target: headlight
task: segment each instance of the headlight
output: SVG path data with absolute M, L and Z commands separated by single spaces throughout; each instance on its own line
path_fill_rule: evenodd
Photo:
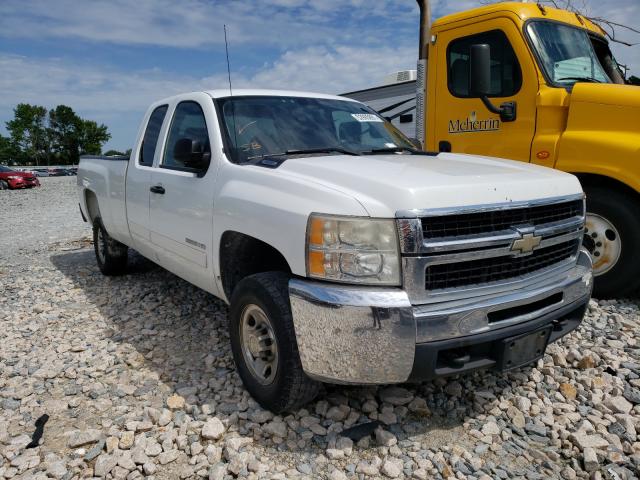
M 398 241 L 395 221 L 390 219 L 379 219 L 346 217 L 312 214 L 309 219 L 307 230 L 307 271 L 308 277 L 350 283 L 386 285 L 400 285 L 400 259 Z
M 9 176 L 6 178 L 13 180 L 21 180 L 22 177 L 18 176 Z

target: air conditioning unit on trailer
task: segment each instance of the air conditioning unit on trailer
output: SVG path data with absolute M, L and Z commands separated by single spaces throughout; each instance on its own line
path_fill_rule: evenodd
M 398 71 L 388 75 L 384 77 L 384 85 L 389 85 L 393 84 L 406 82 L 411 81 L 415 81 L 417 77 L 417 70 L 404 70 L 402 71 Z

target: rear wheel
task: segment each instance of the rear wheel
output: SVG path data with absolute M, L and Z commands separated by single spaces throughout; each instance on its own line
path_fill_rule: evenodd
M 260 405 L 276 413 L 287 411 L 297 408 L 312 400 L 318 393 L 320 384 L 306 376 L 302 368 L 295 335 L 288 294 L 288 275 L 278 272 L 269 272 L 252 275 L 242 280 L 234 290 L 231 300 L 229 324 L 232 351 L 238 372 L 247 390 Z
M 98 265 L 102 273 L 107 276 L 120 275 L 125 273 L 127 265 L 128 247 L 109 236 L 100 218 L 98 216 L 93 223 L 93 234 L 94 248 Z
M 584 245 L 591 253 L 595 278 L 594 287 L 594 296 L 598 298 L 621 297 L 634 293 L 640 286 L 640 255 L 636 254 L 635 249 L 640 243 L 640 217 L 637 213 L 638 205 L 634 203 L 633 199 L 619 192 L 608 189 L 595 187 L 587 189 L 587 214 Z

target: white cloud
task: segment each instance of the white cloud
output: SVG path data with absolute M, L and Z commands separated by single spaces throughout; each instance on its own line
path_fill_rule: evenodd
M 36 60 L 26 57 L 0 53 L 0 112 L 4 112 L 5 121 L 18 101 L 37 104 L 52 108 L 59 104 L 69 105 L 81 115 L 107 124 L 114 133 L 114 142 L 108 146 L 123 149 L 134 139 L 136 123 L 151 102 L 167 96 L 187 91 L 226 88 L 228 80 L 225 72 L 207 77 L 184 76 L 160 70 L 130 71 L 96 65 L 77 64 L 61 59 Z M 233 74 L 233 87 L 273 88 L 339 93 L 379 84 L 384 74 L 401 69 L 415 62 L 415 48 L 370 47 L 309 47 L 305 49 L 287 51 L 277 61 L 267 64 L 254 75 L 248 76 Z
M 253 2 L 230 0 L 207 1 L 203 0 L 182 0 L 178 2 L 171 0 L 96 0 L 80 3 L 76 0 L 56 0 L 55 9 L 49 0 L 3 0 L 0 4 L 0 36 L 16 38 L 69 38 L 129 45 L 150 45 L 176 47 L 198 47 L 223 43 L 222 24 L 228 24 L 235 44 L 250 43 L 291 47 L 315 43 L 330 44 L 342 37 L 352 28 L 356 34 L 355 23 L 377 17 L 388 18 L 393 14 L 395 22 L 413 18 L 410 13 L 416 9 L 412 0 L 379 0 L 363 9 L 364 0 L 264 0 Z

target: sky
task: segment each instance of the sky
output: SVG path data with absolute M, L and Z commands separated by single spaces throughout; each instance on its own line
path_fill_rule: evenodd
M 395 71 L 415 68 L 418 42 L 418 11 L 415 0 L 105 0 L 0 0 L 0 133 L 6 134 L 4 123 L 13 117 L 13 108 L 20 102 L 34 103 L 52 108 L 59 104 L 69 105 L 83 117 L 107 124 L 112 137 L 104 149 L 127 150 L 135 140 L 141 118 L 150 103 L 164 97 L 188 91 L 228 87 L 223 26 L 227 24 L 233 87 L 278 88 L 337 93 L 380 85 L 385 75 Z M 635 26 L 640 25 L 640 0 L 582 0 L 591 16 L 605 16 L 611 20 Z M 482 0 L 432 0 L 434 18 L 478 6 Z M 640 46 L 628 47 L 614 45 L 614 53 L 621 63 L 629 64 L 633 73 L 640 76 Z M 637 37 L 621 34 L 632 41 L 640 41 Z

